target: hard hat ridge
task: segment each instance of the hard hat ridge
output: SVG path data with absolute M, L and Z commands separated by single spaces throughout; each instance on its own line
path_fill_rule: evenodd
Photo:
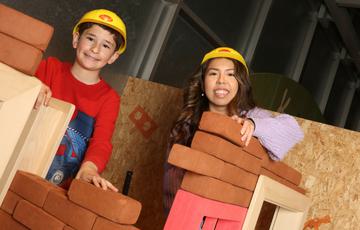
M 126 48 L 127 43 L 126 36 L 126 27 L 123 21 L 118 15 L 111 11 L 104 9 L 96 9 L 85 13 L 75 26 L 73 30 L 73 34 L 74 33 L 78 32 L 79 28 L 79 25 L 83 23 L 90 22 L 104 25 L 115 30 L 115 31 L 119 32 L 122 38 L 123 42 L 119 48 L 118 53 L 120 54 L 124 52 Z
M 201 63 L 202 64 L 210 59 L 223 57 L 233 59 L 239 61 L 245 68 L 247 72 L 248 73 L 249 73 L 248 68 L 245 61 L 243 57 L 240 53 L 233 49 L 228 47 L 219 47 L 211 51 L 206 54 L 205 55 Z

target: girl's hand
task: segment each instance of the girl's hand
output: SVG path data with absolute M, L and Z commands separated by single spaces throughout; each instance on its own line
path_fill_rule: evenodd
M 83 163 L 78 173 L 77 174 L 76 179 L 81 179 L 93 184 L 97 187 L 104 189 L 102 190 L 106 190 L 108 189 L 118 193 L 118 189 L 108 181 L 100 176 L 98 172 L 97 171 L 97 166 L 92 162 L 88 161 L 84 163 Z
M 51 90 L 47 85 L 43 84 L 42 85 L 42 86 L 36 101 L 34 107 L 36 109 L 38 109 L 42 104 L 46 106 L 48 106 L 48 104 L 51 98 L 52 94 Z
M 242 118 L 236 115 L 233 115 L 231 118 L 237 122 L 237 123 L 242 124 L 242 128 L 240 132 L 241 136 L 242 134 L 241 140 L 245 142 L 245 146 L 249 146 L 248 145 L 250 142 L 251 138 L 253 135 L 255 127 L 255 125 L 251 119 L 246 118 Z

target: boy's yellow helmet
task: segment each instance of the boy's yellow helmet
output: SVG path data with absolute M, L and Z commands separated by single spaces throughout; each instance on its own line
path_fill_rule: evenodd
M 82 16 L 82 17 L 79 21 L 75 26 L 73 30 L 73 34 L 74 33 L 78 32 L 79 26 L 81 24 L 87 22 L 89 22 L 101 24 L 111 28 L 119 32 L 122 37 L 123 42 L 119 48 L 118 53 L 120 54 L 124 52 L 126 48 L 126 27 L 123 21 L 118 15 L 111 11 L 104 9 L 96 9 L 98 10 L 93 10 L 88 12 Z
M 229 58 L 239 61 L 245 68 L 248 74 L 249 74 L 248 68 L 245 61 L 243 57 L 240 53 L 233 49 L 228 47 L 219 47 L 207 53 L 204 57 L 201 63 L 202 64 L 208 60 L 214 58 L 218 58 L 222 57 Z

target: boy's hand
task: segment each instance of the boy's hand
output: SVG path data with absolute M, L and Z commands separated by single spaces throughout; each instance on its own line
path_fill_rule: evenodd
M 242 128 L 240 132 L 242 136 L 241 139 L 241 140 L 245 142 L 245 146 L 249 146 L 248 145 L 250 142 L 251 138 L 253 135 L 255 127 L 255 125 L 251 119 L 243 118 L 236 116 L 238 115 L 232 115 L 234 116 L 230 117 L 238 123 L 242 124 Z
M 118 192 L 118 189 L 108 181 L 100 176 L 98 172 L 97 171 L 97 166 L 92 162 L 88 161 L 84 163 L 83 163 L 78 173 L 77 174 L 76 179 L 81 179 L 93 184 L 97 187 L 104 189 L 102 190 L 106 190 L 108 189 L 113 191 Z
M 42 104 L 46 106 L 47 106 L 51 98 L 52 93 L 50 89 L 47 85 L 43 84 L 42 85 L 42 86 L 38 96 L 36 102 L 34 106 L 35 109 L 38 109 Z

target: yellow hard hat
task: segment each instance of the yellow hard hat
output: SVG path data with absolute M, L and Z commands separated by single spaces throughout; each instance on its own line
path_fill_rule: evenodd
M 82 17 L 79 21 L 75 26 L 73 30 L 73 34 L 74 33 L 78 32 L 79 28 L 79 25 L 86 22 L 89 22 L 101 24 L 111 28 L 118 32 L 119 32 L 122 37 L 123 42 L 119 48 L 118 53 L 120 54 L 124 52 L 126 48 L 126 27 L 123 21 L 118 15 L 111 11 L 104 9 L 96 9 L 98 10 L 93 10 L 88 12 L 82 16 Z
M 204 57 L 201 63 L 202 64 L 208 60 L 214 58 L 224 57 L 225 58 L 230 58 L 239 61 L 245 68 L 248 74 L 249 74 L 248 68 L 245 61 L 243 57 L 240 53 L 233 49 L 228 47 L 219 47 L 207 53 Z

